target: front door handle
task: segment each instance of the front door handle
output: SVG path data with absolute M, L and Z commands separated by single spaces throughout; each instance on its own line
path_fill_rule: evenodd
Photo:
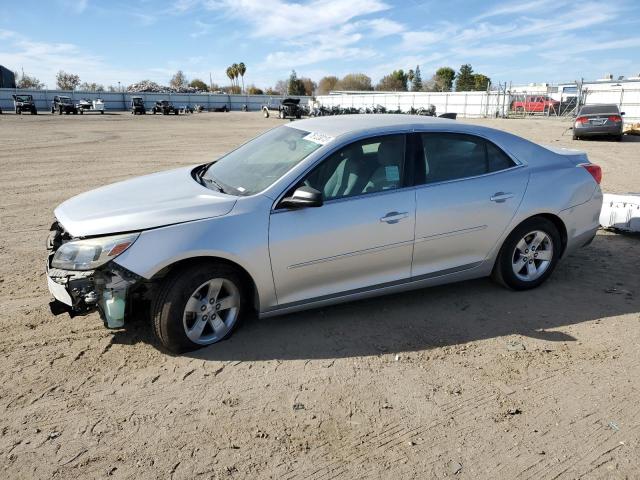
M 491 195 L 490 200 L 497 203 L 502 203 L 511 198 L 514 196 L 513 193 L 497 192 L 492 197 Z
M 383 222 L 390 224 L 395 224 L 399 222 L 401 220 L 408 217 L 408 212 L 403 212 L 391 211 L 393 212 L 388 212 L 386 215 L 379 219 L 382 223 Z

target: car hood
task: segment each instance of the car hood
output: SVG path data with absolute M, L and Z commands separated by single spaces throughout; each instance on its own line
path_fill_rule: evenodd
M 83 237 L 141 230 L 224 215 L 230 212 L 236 201 L 236 197 L 220 193 L 209 189 L 196 182 L 191 175 L 193 166 L 144 176 L 102 187 L 76 196 L 62 203 L 55 211 L 55 216 L 69 234 L 74 237 Z

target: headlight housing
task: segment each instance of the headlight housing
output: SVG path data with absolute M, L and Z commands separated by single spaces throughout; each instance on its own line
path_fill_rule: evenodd
M 51 263 L 51 267 L 66 270 L 92 270 L 104 264 L 120 255 L 130 247 L 138 237 L 140 233 L 131 233 L 104 237 L 100 237 L 83 240 L 76 240 L 65 243 L 57 250 Z

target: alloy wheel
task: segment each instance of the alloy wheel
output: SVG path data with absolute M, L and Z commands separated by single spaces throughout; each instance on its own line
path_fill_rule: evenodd
M 512 265 L 513 271 L 518 279 L 526 282 L 530 282 L 538 279 L 547 271 L 553 259 L 553 250 L 554 246 L 551 237 L 543 231 L 539 230 L 535 230 L 527 234 L 517 243 L 512 256 Z
M 240 292 L 236 285 L 230 280 L 223 278 L 215 278 L 201 284 L 190 296 L 185 306 L 183 316 L 183 325 L 185 333 L 192 342 L 202 345 L 208 345 L 223 339 L 233 327 L 238 318 L 240 303 Z

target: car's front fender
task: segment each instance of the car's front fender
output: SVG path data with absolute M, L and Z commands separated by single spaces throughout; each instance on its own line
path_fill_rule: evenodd
M 235 263 L 244 269 L 251 277 L 255 284 L 260 301 L 260 308 L 265 308 L 277 304 L 269 256 L 268 235 L 269 210 L 273 201 L 263 196 L 241 198 L 230 213 L 222 217 L 194 221 L 143 231 L 134 244 L 114 261 L 121 266 L 147 279 L 151 279 L 160 271 L 176 263 L 192 258 L 204 257 L 219 258 Z

